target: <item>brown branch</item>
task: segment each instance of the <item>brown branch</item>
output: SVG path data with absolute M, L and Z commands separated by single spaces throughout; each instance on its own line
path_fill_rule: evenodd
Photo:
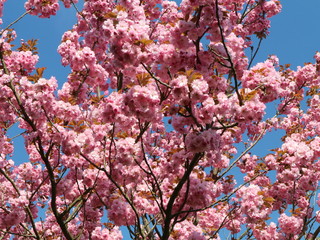
M 82 153 L 80 153 L 80 157 L 81 155 L 82 157 L 96 168 L 101 171 L 105 173 L 108 178 L 116 187 L 120 192 L 122 196 L 123 196 L 134 212 L 136 216 L 137 223 L 139 234 L 140 232 L 144 240 L 145 237 L 144 234 L 141 228 L 139 216 L 138 212 L 133 203 L 128 196 L 121 187 L 112 177 L 107 171 L 105 168 L 102 168 L 97 165 L 93 162 L 86 156 Z
M 35 238 L 39 240 L 40 240 L 40 237 L 36 228 L 33 217 L 32 213 L 29 207 L 30 206 L 24 206 L 25 210 L 30 219 L 31 224 L 34 231 L 35 236 L 32 236 Z M 19 190 L 15 183 L 2 168 L 0 168 L 0 172 L 11 184 L 15 190 L 19 197 L 21 195 Z M 31 201 L 31 200 L 32 199 L 28 200 Z
M 171 89 L 174 87 L 172 87 L 166 83 L 163 82 L 159 79 L 149 70 L 145 64 L 141 62 L 141 63 L 144 68 L 155 81 L 162 85 L 167 87 L 167 88 Z
M 313 234 L 311 240 L 315 240 L 319 234 L 320 232 L 320 225 Z
M 199 160 L 203 157 L 204 153 L 196 153 L 191 161 L 191 162 L 184 174 L 172 193 L 168 202 L 167 207 L 165 211 L 166 217 L 164 221 L 162 240 L 166 240 L 169 239 L 170 233 L 172 229 L 171 223 L 171 219 L 173 218 L 172 212 L 175 201 L 179 195 L 180 192 L 185 183 L 188 179 L 195 166 L 198 164 Z
M 228 49 L 226 45 L 226 41 L 224 36 L 224 32 L 222 27 L 221 22 L 219 15 L 218 0 L 215 0 L 216 15 L 218 23 L 218 26 L 220 33 L 222 43 L 227 55 L 229 63 L 230 63 L 230 67 L 232 71 L 235 82 L 235 89 L 238 99 L 240 107 L 241 106 L 243 105 L 243 101 L 241 96 L 239 92 L 238 86 L 238 82 L 235 68 L 230 54 Z
M 138 119 L 139 123 L 140 132 L 138 136 L 136 137 L 135 142 L 136 143 L 138 143 L 141 138 L 142 138 L 143 134 L 147 131 L 151 124 L 149 123 L 151 122 L 145 122 L 145 124 L 143 125 L 141 124 L 140 119 Z
M 258 44 L 258 45 L 253 55 L 253 57 L 252 55 L 247 69 L 250 69 L 251 66 L 260 48 L 263 38 L 260 38 Z
M 144 162 L 145 162 L 148 168 L 149 172 L 146 174 L 150 174 L 154 181 L 157 189 L 158 191 L 159 196 L 160 200 L 160 204 L 157 200 L 155 196 L 155 200 L 158 206 L 161 211 L 162 217 L 164 218 L 165 216 L 163 202 L 163 194 L 159 184 L 158 180 L 154 174 L 150 165 L 146 158 L 146 155 L 143 142 L 143 138 L 141 141 L 141 150 L 142 148 Z M 137 165 L 140 167 L 140 164 Z
M 241 189 L 243 187 L 254 180 L 258 177 L 266 173 L 268 171 L 264 171 L 254 176 L 250 179 L 242 184 L 238 187 L 236 188 L 230 193 L 224 197 L 207 206 L 203 207 L 204 208 L 193 209 L 182 211 L 171 216 L 175 217 L 178 214 L 188 213 L 197 212 L 203 211 L 216 205 L 221 202 L 224 202 L 229 200 L 231 196 Z
M 197 38 L 197 40 L 193 41 L 194 44 L 196 48 L 196 60 L 197 64 L 199 64 L 200 66 L 201 62 L 201 61 L 199 57 L 200 47 L 200 42 L 202 38 L 210 28 L 209 26 L 202 34 L 202 35 Z

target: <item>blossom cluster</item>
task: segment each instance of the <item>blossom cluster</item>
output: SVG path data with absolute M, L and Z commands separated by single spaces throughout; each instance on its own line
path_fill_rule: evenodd
M 247 52 L 254 47 L 253 38 L 263 39 L 268 35 L 271 17 L 281 12 L 281 4 L 275 0 L 236 0 L 183 0 L 179 5 L 176 1 L 148 0 L 87 0 L 77 12 L 77 24 L 63 34 L 58 50 L 62 66 L 70 66 L 70 74 L 60 88 L 55 77 L 43 78 L 43 68 L 38 67 L 39 58 L 31 41 L 18 48 L 12 44 L 17 34 L 8 28 L 1 32 L 0 41 L 0 233 L 0 239 L 123 239 L 120 227 L 127 226 L 133 239 L 223 239 L 223 231 L 264 240 L 297 239 L 307 235 L 305 226 L 320 222 L 319 213 L 311 203 L 320 196 L 315 196 L 320 178 L 320 116 L 319 111 L 320 97 L 320 53 L 315 54 L 316 64 L 309 63 L 295 71 L 286 66 L 281 66 L 276 55 L 251 67 L 252 60 Z M 27 0 L 25 7 L 29 14 L 45 19 L 57 14 L 60 6 L 58 0 Z M 281 145 L 264 156 L 253 152 L 255 146 L 268 132 L 277 130 L 285 133 Z M 14 126 L 19 126 L 29 158 L 25 163 L 17 164 L 12 160 L 15 156 L 13 140 L 7 130 Z M 267 112 L 270 103 L 277 106 L 277 114 L 270 118 Z M 74 6 L 79 1 L 63 0 L 64 8 Z M 310 227 L 309 235 L 317 232 Z M 0 1 L 0 15 L 4 1 Z

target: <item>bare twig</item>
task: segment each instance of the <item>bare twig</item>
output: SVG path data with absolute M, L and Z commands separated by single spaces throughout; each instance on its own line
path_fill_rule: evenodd
M 236 160 L 231 164 L 229 166 L 219 177 L 219 179 L 221 178 L 234 167 L 237 162 L 240 161 L 241 158 L 247 153 L 260 141 L 262 137 L 265 134 L 266 130 L 266 126 L 258 136 L 256 140 L 246 149 L 239 155 L 241 156 L 238 156 Z
M 247 69 L 250 69 L 251 66 L 260 48 L 263 38 L 260 38 L 258 44 L 258 45 L 252 57 L 251 58 Z
M 141 62 L 142 65 L 145 69 L 150 75 L 154 80 L 162 85 L 167 87 L 168 88 L 172 89 L 174 87 L 172 87 L 166 83 L 163 82 L 159 79 L 149 70 L 145 64 Z
M 30 11 L 31 10 L 27 11 L 24 13 L 11 23 L 5 28 L 1 31 L 0 36 L 2 36 L 4 32 L 10 28 L 12 26 L 19 21 L 24 17 L 30 12 Z
M 235 90 L 239 101 L 239 105 L 241 106 L 243 105 L 243 101 L 238 89 L 238 83 L 236 71 L 230 54 L 228 49 L 226 45 L 226 41 L 224 35 L 224 33 L 219 15 L 218 0 L 215 0 L 216 15 L 218 23 L 218 26 L 220 33 L 222 43 L 228 58 L 229 64 L 230 62 L 230 67 L 232 71 L 235 82 Z

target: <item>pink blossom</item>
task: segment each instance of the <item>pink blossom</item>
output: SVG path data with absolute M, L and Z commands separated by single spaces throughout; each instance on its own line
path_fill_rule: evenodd
M 186 144 L 187 148 L 189 151 L 197 153 L 206 151 L 210 150 L 214 150 L 218 148 L 219 146 L 220 136 L 214 131 L 204 131 L 206 132 L 198 133 L 191 133 L 187 135 L 186 140 Z
M 47 18 L 51 16 L 52 15 L 56 15 L 57 10 L 59 10 L 59 5 L 57 0 L 50 0 L 43 3 L 42 0 L 30 0 L 25 3 L 25 7 L 27 11 L 30 11 L 30 14 L 35 15 L 39 15 L 39 17 L 43 18 Z
M 158 94 L 155 89 L 152 85 L 147 85 L 149 86 L 145 87 L 136 86 L 130 89 L 127 94 L 124 100 L 126 105 L 129 107 L 130 111 L 136 115 L 138 117 L 147 120 L 152 120 L 156 118 L 158 116 L 154 113 L 157 113 L 158 106 L 159 102 L 159 98 Z
M 14 52 L 16 51 L 12 52 L 10 56 L 7 60 L 7 64 L 9 69 L 12 71 L 21 71 L 19 70 L 25 71 L 28 73 L 35 69 L 35 66 L 38 61 L 39 57 L 37 55 L 33 55 L 31 51 L 21 52 Z
M 135 219 L 133 210 L 131 208 L 128 203 L 125 202 L 119 199 L 114 199 L 112 202 L 112 204 L 108 213 L 108 218 L 112 221 L 117 225 L 129 225 L 134 224 Z
M 95 240 L 119 240 L 123 239 L 122 235 L 119 229 L 116 227 L 109 231 L 108 229 L 103 229 L 100 227 L 96 227 L 92 233 L 92 239 Z
M 46 78 L 42 68 L 37 68 L 39 57 L 32 42 L 23 42 L 23 47 L 13 46 L 16 34 L 11 28 L 1 32 L 0 105 L 0 238 L 7 239 L 37 238 L 52 239 L 122 239 L 122 226 L 127 226 L 136 239 L 221 239 L 228 234 L 241 234 L 247 229 L 255 239 L 290 239 L 305 235 L 314 220 L 320 223 L 319 212 L 311 208 L 309 198 L 318 188 L 320 176 L 320 147 L 319 74 L 320 54 L 315 53 L 315 61 L 293 70 L 287 65 L 281 67 L 279 58 L 273 56 L 253 66 L 248 66 L 259 40 L 268 36 L 271 18 L 282 10 L 279 1 L 231 0 L 218 1 L 200 0 L 167 1 L 155 0 L 134 0 L 116 1 L 94 0 L 79 1 L 61 0 L 65 8 L 75 4 L 77 17 L 75 24 L 63 34 L 58 50 L 62 65 L 69 68 L 67 79 Z M 44 18 L 58 14 L 59 4 L 58 0 L 28 0 L 24 5 L 29 14 Z M 264 142 L 266 133 L 277 131 L 281 142 Z M 26 150 L 27 158 L 16 159 L 21 139 Z M 277 145 L 267 152 L 258 152 L 256 146 L 264 146 Z M 4 1 L 0 1 L 0 16 Z M 319 195 L 316 203 L 320 205 Z
M 302 229 L 303 219 L 298 218 L 293 216 L 288 216 L 284 213 L 280 215 L 279 220 L 278 218 L 280 228 L 283 233 L 290 235 L 290 234 L 295 235 L 299 234 Z
M 281 239 L 280 236 L 279 232 L 277 231 L 277 227 L 275 223 L 273 222 L 271 222 L 268 226 L 263 229 L 259 229 L 259 228 L 254 229 L 254 237 L 258 239 L 265 240 L 274 240 Z

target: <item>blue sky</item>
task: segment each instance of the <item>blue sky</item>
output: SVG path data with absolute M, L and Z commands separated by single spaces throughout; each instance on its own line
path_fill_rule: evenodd
M 316 51 L 320 51 L 320 29 L 319 25 L 320 9 L 320 0 L 308 0 L 304 1 L 298 0 L 281 0 L 283 7 L 282 13 L 272 18 L 270 33 L 267 39 L 263 41 L 255 62 L 264 61 L 270 54 L 274 54 L 278 56 L 280 60 L 280 64 L 285 64 L 290 63 L 294 70 L 298 65 L 302 65 L 306 62 L 313 62 L 313 56 Z M 45 76 L 47 78 L 54 76 L 59 80 L 60 87 L 66 79 L 69 69 L 60 65 L 60 56 L 56 50 L 60 42 L 62 34 L 67 30 L 71 28 L 76 19 L 74 9 L 65 9 L 62 7 L 57 16 L 53 16 L 49 19 L 40 19 L 34 16 L 27 16 L 19 22 L 13 26 L 18 35 L 17 39 L 39 39 L 39 49 L 40 61 L 37 67 L 46 67 Z M 23 9 L 24 0 L 8 0 L 5 4 L 3 22 L 3 27 L 5 27 L 26 11 Z M 261 144 L 257 145 L 256 151 L 262 152 L 277 147 L 279 141 L 274 138 L 279 139 L 279 134 L 273 135 L 267 137 Z M 18 162 L 22 162 L 27 160 L 23 147 L 23 139 L 16 138 L 15 142 L 16 146 L 14 161 Z
M 313 57 L 316 51 L 320 51 L 320 29 L 319 25 L 320 9 L 320 0 L 308 0 L 304 1 L 298 0 L 283 0 L 281 3 L 283 7 L 282 12 L 278 15 L 272 18 L 270 34 L 268 38 L 263 42 L 261 50 L 258 56 L 258 60 L 262 61 L 264 59 L 270 54 L 274 54 L 278 56 L 281 64 L 291 63 L 293 68 L 306 62 L 314 62 Z

